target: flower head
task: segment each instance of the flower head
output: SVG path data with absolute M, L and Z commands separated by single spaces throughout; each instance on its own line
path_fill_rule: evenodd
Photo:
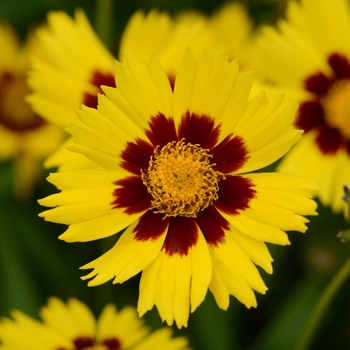
M 166 328 L 151 332 L 138 317 L 135 309 L 131 307 L 125 307 L 118 312 L 114 304 L 106 305 L 97 321 L 87 306 L 73 297 L 66 303 L 55 297 L 49 299 L 47 306 L 40 309 L 41 322 L 30 317 L 18 310 L 11 311 L 13 319 L 4 318 L 0 319 L 0 331 L 1 349 L 19 350 L 23 349 L 34 350 L 69 350 L 74 349 L 85 350 L 151 350 L 155 349 L 174 350 L 188 350 L 187 341 L 184 337 L 171 338 L 172 329 Z
M 98 109 L 83 107 L 79 114 L 79 120 L 69 129 L 74 141 L 73 151 L 82 153 L 100 166 L 101 170 L 84 170 L 52 174 L 48 179 L 62 191 L 39 201 L 43 205 L 56 208 L 41 213 L 46 220 L 69 225 L 68 230 L 59 237 L 68 242 L 93 240 L 109 236 L 125 229 L 113 248 L 99 258 L 82 268 L 93 269 L 84 279 L 93 278 L 88 285 L 97 285 L 113 279 L 113 283 L 121 283 L 142 271 L 138 309 L 141 315 L 156 305 L 163 320 L 170 324 L 175 320 L 179 327 L 187 325 L 189 310 L 194 311 L 203 300 L 209 286 L 220 308 L 227 309 L 231 294 L 248 307 L 257 306 L 253 290 L 264 293 L 267 289 L 257 270 L 255 264 L 272 273 L 271 257 L 264 243 L 289 244 L 285 230 L 305 231 L 307 221 L 302 215 L 315 215 L 316 204 L 309 197 L 315 193 L 315 185 L 308 180 L 291 175 L 260 173 L 248 173 L 269 164 L 285 154 L 301 136 L 291 125 L 297 105 L 283 103 L 283 96 L 279 95 L 269 102 L 263 93 L 248 101 L 253 78 L 252 73 L 239 73 L 237 61 L 229 63 L 225 57 L 214 58 L 205 53 L 198 59 L 188 49 L 182 59 L 173 90 L 166 73 L 158 61 L 152 57 L 148 65 L 126 53 L 126 65 L 116 63 L 117 88 L 104 88 L 105 95 L 100 95 Z
M 325 205 L 330 205 L 335 212 L 339 212 L 344 206 L 342 199 L 343 186 L 348 183 L 350 172 L 350 124 L 348 116 L 350 108 L 350 51 L 347 43 L 350 38 L 350 8 L 348 0 L 338 0 L 334 2 L 310 0 L 290 1 L 287 9 L 286 20 L 281 20 L 277 29 L 266 27 L 258 41 L 256 49 L 252 57 L 258 73 L 267 80 L 275 84 L 274 89 L 278 88 L 288 92 L 288 99 L 301 103 L 295 121 L 296 127 L 305 131 L 303 138 L 283 160 L 279 167 L 280 171 L 302 175 L 318 182 L 320 186 L 320 200 Z
M 11 26 L 8 23 L 0 22 L 0 45 L 2 52 L 0 60 L 0 163 L 9 160 L 13 161 L 15 178 L 15 195 L 22 200 L 30 195 L 33 186 L 40 172 L 41 163 L 44 158 L 54 151 L 61 141 L 63 134 L 59 129 L 49 124 L 32 111 L 31 107 L 24 99 L 31 91 L 26 82 L 26 75 L 30 65 L 30 55 L 39 52 L 37 42 L 33 36 L 29 35 L 25 44 L 21 45 L 20 42 Z

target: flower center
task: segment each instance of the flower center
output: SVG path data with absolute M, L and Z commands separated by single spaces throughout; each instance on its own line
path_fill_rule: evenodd
M 151 203 L 155 213 L 163 213 L 166 217 L 173 216 L 196 217 L 198 212 L 203 210 L 213 203 L 212 202 L 218 199 L 218 182 L 226 176 L 212 168 L 216 164 L 211 164 L 209 160 L 212 156 L 207 153 L 207 150 L 203 149 L 198 145 L 187 143 L 183 140 L 176 142 L 177 141 L 170 142 L 161 149 L 159 146 L 155 148 L 154 155 L 150 160 L 147 172 L 142 172 L 142 179 L 153 199 Z
M 32 111 L 28 103 L 24 99 L 25 96 L 30 93 L 30 90 L 26 83 L 26 79 L 25 75 L 13 75 L 9 73 L 4 73 L 0 79 L 0 124 L 2 124 L 6 127 L 13 130 L 22 131 L 35 128 L 43 124 L 45 122 Z
M 325 113 L 325 117 L 328 123 L 332 126 L 337 128 L 348 138 L 350 138 L 350 80 L 346 79 L 343 79 L 336 82 L 329 90 L 323 102 L 324 109 Z

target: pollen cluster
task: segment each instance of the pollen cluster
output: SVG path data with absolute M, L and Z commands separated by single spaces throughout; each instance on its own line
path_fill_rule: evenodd
M 343 80 L 338 81 L 332 86 L 324 100 L 323 105 L 324 105 L 325 115 L 327 122 L 331 125 L 341 130 L 341 131 L 346 137 L 350 138 L 350 124 L 349 120 L 350 110 L 350 80 L 346 79 L 341 79 Z
M 202 211 L 218 199 L 218 184 L 220 180 L 225 178 L 223 174 L 214 170 L 213 166 L 210 162 L 211 155 L 206 150 L 197 145 L 185 143 L 183 138 L 181 141 L 174 141 L 169 143 L 162 148 L 156 147 L 154 154 L 151 158 L 147 172 L 142 172 L 142 179 L 152 197 L 152 207 L 156 213 L 162 213 L 166 216 L 173 216 L 196 217 L 198 212 Z

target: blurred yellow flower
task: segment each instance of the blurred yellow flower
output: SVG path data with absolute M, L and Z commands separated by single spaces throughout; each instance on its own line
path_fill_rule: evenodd
M 26 82 L 26 75 L 30 65 L 30 55 L 38 52 L 37 42 L 34 37 L 30 35 L 24 45 L 21 44 L 19 39 L 10 25 L 4 22 L 0 22 L 0 46 L 1 50 L 0 63 L 0 162 L 13 161 L 15 187 L 14 189 L 16 197 L 20 199 L 24 199 L 30 196 L 34 184 L 41 172 L 42 160 L 54 151 L 60 143 L 64 133 L 58 128 L 49 124 L 32 111 L 29 105 L 25 100 L 26 95 L 31 92 Z
M 125 66 L 117 61 L 115 71 L 118 88 L 103 87 L 105 95 L 99 95 L 98 109 L 84 107 L 78 112 L 79 119 L 68 129 L 73 137 L 75 151 L 85 155 L 99 166 L 98 170 L 91 169 L 61 172 L 50 175 L 49 180 L 62 191 L 39 201 L 42 205 L 55 208 L 39 214 L 47 220 L 68 225 L 68 230 L 59 237 L 68 242 L 84 242 L 103 238 L 125 230 L 113 248 L 99 258 L 82 268 L 93 269 L 84 279 L 93 278 L 88 285 L 98 285 L 113 279 L 113 283 L 122 283 L 142 271 L 138 309 L 141 315 L 156 305 L 162 319 L 171 324 L 175 321 L 179 328 L 187 325 L 189 315 L 202 303 L 209 286 L 220 308 L 228 309 L 231 294 L 248 307 L 257 306 L 254 290 L 264 294 L 267 289 L 255 265 L 272 274 L 271 257 L 264 242 L 285 245 L 289 243 L 285 230 L 295 230 L 305 232 L 307 219 L 302 215 L 315 215 L 316 203 L 308 198 L 316 193 L 316 185 L 308 180 L 296 176 L 271 173 L 250 173 L 270 164 L 285 154 L 300 137 L 301 133 L 291 126 L 297 105 L 284 103 L 282 94 L 268 101 L 263 92 L 249 100 L 253 77 L 251 72 L 239 73 L 237 61 L 228 62 L 227 57 L 215 57 L 205 53 L 198 58 L 188 49 L 184 55 L 175 80 L 174 89 L 159 61 L 152 57 L 147 65 L 127 53 Z
M 14 319 L 4 318 L 0 319 L 0 349 L 23 350 L 70 350 L 74 349 L 85 350 L 153 350 L 157 349 L 172 350 L 189 350 L 187 339 L 183 337 L 171 338 L 172 330 L 167 327 L 151 332 L 138 317 L 135 309 L 131 307 L 125 307 L 118 312 L 114 304 L 106 305 L 97 321 L 87 306 L 73 297 L 66 303 L 55 297 L 51 297 L 47 305 L 40 310 L 41 322 L 30 317 L 18 310 L 13 310 L 11 314 Z
M 268 81 L 274 84 L 273 89 L 285 91 L 289 99 L 301 103 L 295 121 L 296 127 L 305 131 L 303 138 L 283 159 L 278 169 L 281 172 L 298 174 L 315 180 L 320 186 L 319 198 L 324 205 L 331 206 L 334 212 L 338 212 L 346 206 L 342 198 L 344 185 L 349 184 L 350 172 L 350 59 L 350 8 L 348 0 L 303 0 L 289 2 L 285 20 L 280 20 L 276 28 L 264 27 L 251 58 L 258 74 Z

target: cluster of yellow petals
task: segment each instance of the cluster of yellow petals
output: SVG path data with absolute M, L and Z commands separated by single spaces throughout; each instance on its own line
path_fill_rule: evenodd
M 223 174 L 213 169 L 214 164 L 209 163 L 211 156 L 203 149 L 198 145 L 187 143 L 183 140 L 176 142 L 177 141 L 170 142 L 161 149 L 159 146 L 155 148 L 154 154 L 151 158 L 147 172 L 142 173 L 143 182 L 147 187 L 148 192 L 153 196 L 152 207 L 156 213 L 162 213 L 166 216 L 175 216 L 196 217 L 198 212 L 203 210 L 213 203 L 212 202 L 218 199 L 218 184 L 219 180 L 224 178 Z

